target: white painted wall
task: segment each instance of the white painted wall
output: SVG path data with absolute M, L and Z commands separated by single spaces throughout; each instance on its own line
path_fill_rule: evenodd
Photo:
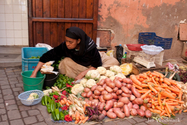
M 12 46 L 17 45 L 28 45 L 28 19 L 27 4 L 27 0 L 0 0 L 0 45 L 8 45 Z

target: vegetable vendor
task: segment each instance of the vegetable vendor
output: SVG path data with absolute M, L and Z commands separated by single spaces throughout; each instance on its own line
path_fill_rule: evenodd
M 94 70 L 98 67 L 103 65 L 102 64 L 101 56 L 97 48 L 95 47 L 97 47 L 93 40 L 81 29 L 77 27 L 71 27 L 67 29 L 66 28 L 66 32 L 65 41 L 60 44 L 60 45 L 49 51 L 43 54 L 40 59 L 39 62 L 31 75 L 31 77 L 36 77 L 36 75 L 37 73 L 44 64 L 45 63 L 49 61 L 55 61 L 59 60 L 63 57 L 65 57 L 60 63 L 58 69 L 59 67 L 59 72 L 62 74 L 64 74 L 69 77 L 76 79 L 74 80 L 82 79 L 86 74 L 89 70 Z

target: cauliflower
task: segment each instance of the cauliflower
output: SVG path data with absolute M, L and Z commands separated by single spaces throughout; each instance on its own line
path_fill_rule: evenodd
M 86 86 L 84 86 L 90 88 L 95 85 L 96 85 L 96 81 L 94 79 L 90 79 L 86 82 Z
M 96 70 L 89 70 L 85 76 L 85 78 L 90 79 L 98 80 L 100 76 L 99 72 Z
M 104 76 L 100 76 L 100 77 L 99 81 L 108 77 Z
M 83 92 L 84 88 L 82 84 L 76 84 L 71 88 L 71 92 L 75 95 L 77 95 L 79 93 Z
M 80 81 L 80 85 L 81 83 L 85 88 L 86 84 L 87 80 L 88 79 L 84 78 Z
M 111 76 L 110 79 L 113 81 L 115 78 L 115 76 Z
M 102 67 L 98 67 L 96 70 L 101 74 L 99 75 L 104 75 L 106 72 L 106 68 Z
M 106 72 L 105 76 L 110 78 L 110 77 L 115 75 L 115 73 L 109 70 L 106 70 Z
M 26 99 L 28 100 L 33 100 L 39 98 L 39 97 L 37 93 L 32 93 L 28 96 L 30 97 Z
M 119 66 L 115 65 L 113 66 L 111 66 L 110 69 L 112 71 L 116 73 L 116 74 L 121 73 L 122 73 L 122 70 Z
M 124 78 L 126 78 L 124 74 L 122 73 L 118 73 L 118 74 L 114 76 L 119 77 L 123 79 Z
M 50 96 L 49 95 L 51 92 L 52 94 L 52 89 L 47 89 L 49 90 L 45 90 L 43 91 L 44 95 Z

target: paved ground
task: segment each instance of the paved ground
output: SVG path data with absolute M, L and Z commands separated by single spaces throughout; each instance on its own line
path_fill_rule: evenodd
M 50 125 L 59 124 L 57 123 L 53 123 L 50 118 L 50 116 L 47 112 L 46 107 L 40 104 L 33 106 L 25 106 L 19 101 L 18 96 L 22 91 L 23 93 L 23 84 L 21 74 L 21 67 L 14 67 L 12 68 L 0 68 L 0 125 Z M 94 124 L 113 125 L 161 125 L 161 124 L 153 120 L 148 119 L 139 117 L 132 117 L 130 118 L 122 119 L 118 119 L 114 120 L 106 119 L 101 123 L 87 122 L 86 125 Z M 168 124 L 166 125 L 187 125 L 187 121 L 186 116 L 187 118 L 187 113 L 183 113 L 179 115 L 177 115 L 175 119 L 169 119 L 161 122 L 166 123 Z M 75 124 L 73 123 L 59 123 L 62 124 Z

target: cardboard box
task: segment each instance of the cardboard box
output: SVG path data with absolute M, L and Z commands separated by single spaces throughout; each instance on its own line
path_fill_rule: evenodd
M 186 60 L 187 60 L 187 42 L 183 42 L 183 48 L 181 57 Z

